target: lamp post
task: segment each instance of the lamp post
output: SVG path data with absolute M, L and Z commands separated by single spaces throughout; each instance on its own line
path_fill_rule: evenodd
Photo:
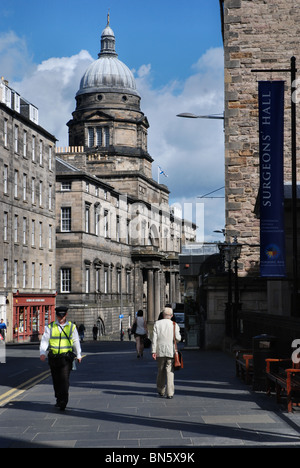
M 237 242 L 236 236 L 233 243 L 226 243 L 219 244 L 219 249 L 224 258 L 227 263 L 228 267 L 228 291 L 226 307 L 225 312 L 225 330 L 226 336 L 230 336 L 231 338 L 235 338 L 237 333 L 237 313 L 240 306 L 239 303 L 238 275 L 238 260 L 240 256 L 241 252 L 242 245 Z M 232 301 L 232 263 L 234 260 L 234 304 Z

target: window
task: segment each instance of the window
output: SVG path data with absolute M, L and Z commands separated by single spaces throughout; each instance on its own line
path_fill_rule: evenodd
M 61 208 L 61 231 L 63 232 L 67 232 L 71 231 L 71 208 L 69 207 L 65 207 Z
M 108 210 L 104 210 L 104 237 L 109 237 L 109 214 Z
M 85 293 L 89 293 L 90 283 L 90 270 L 88 266 L 86 266 L 85 269 Z
M 52 169 L 52 148 L 53 147 L 49 146 L 48 157 L 48 167 L 51 172 Z
M 130 233 L 130 220 L 127 219 L 126 222 L 126 234 L 125 232 L 126 239 L 126 243 L 129 244 L 130 240 L 129 231 Z
M 103 146 L 108 147 L 110 143 L 109 138 L 109 129 L 108 127 L 104 127 L 104 142 Z
M 94 129 L 90 127 L 88 129 L 88 147 L 93 147 L 94 145 Z
M 18 287 L 18 262 L 16 259 L 14 262 L 13 282 L 13 287 L 16 288 Z
M 15 125 L 14 138 L 14 150 L 17 154 L 18 150 L 18 133 L 19 129 L 17 125 Z
M 48 238 L 48 247 L 50 251 L 52 248 L 52 225 L 49 225 Z
M 7 147 L 8 145 L 8 131 L 7 126 L 8 122 L 7 119 L 4 119 L 4 146 Z
M 127 270 L 126 273 L 126 290 L 127 294 L 130 294 L 131 292 L 131 274 L 130 270 Z
M 61 293 L 67 293 L 71 292 L 71 269 L 69 268 L 62 268 L 61 271 Z
M 70 191 L 71 189 L 71 182 L 65 181 L 64 180 L 61 184 L 61 190 L 64 191 Z
M 121 272 L 121 268 L 117 268 L 117 293 L 120 294 L 121 294 L 122 290 L 122 281 Z
M 85 232 L 88 233 L 90 232 L 90 206 L 89 204 L 85 204 Z
M 6 288 L 7 286 L 8 267 L 8 260 L 6 259 L 4 259 L 3 270 L 3 287 Z
M 23 156 L 26 157 L 27 157 L 27 132 L 25 129 L 23 132 Z
M 42 289 L 42 285 L 43 271 L 43 264 L 39 264 L 39 288 Z
M 95 275 L 95 288 L 96 292 L 100 292 L 100 267 L 98 266 L 96 266 Z
M 117 214 L 116 219 L 116 239 L 119 243 L 120 239 L 120 218 Z
M 35 220 L 32 220 L 31 225 L 31 245 L 34 246 L 35 246 Z
M 23 245 L 26 245 L 27 241 L 27 218 L 25 217 L 23 217 L 22 232 Z
M 24 290 L 26 287 L 26 278 L 27 266 L 26 261 L 23 261 L 22 276 L 22 286 Z
M 4 86 L 4 95 L 2 99 L 2 103 L 3 101 L 7 107 L 11 108 L 11 89 L 10 89 L 6 86 Z
M 95 206 L 94 216 L 95 224 L 95 235 L 99 236 L 100 219 L 99 205 Z
M 27 174 L 24 173 L 23 176 L 23 201 L 26 201 L 27 199 Z
M 19 171 L 15 170 L 14 175 L 14 197 L 17 198 L 18 196 L 18 172 Z
M 15 111 L 20 112 L 20 95 L 18 95 L 18 94 L 14 92 L 13 95 L 14 106 L 14 110 L 17 110 Z
M 14 243 L 17 243 L 18 241 L 18 215 L 15 215 L 14 218 Z
M 32 160 L 34 163 L 35 159 L 35 136 L 32 136 Z
M 39 222 L 39 248 L 42 248 L 43 246 L 43 227 L 42 222 Z
M 42 167 L 43 163 L 43 144 L 42 140 L 40 140 L 39 145 L 39 163 Z
M 8 166 L 6 165 L 4 165 L 4 170 L 3 177 L 4 175 L 3 186 L 3 190 L 6 195 L 8 192 Z
M 32 204 L 35 204 L 35 179 L 33 176 L 31 184 L 31 200 Z
M 50 263 L 48 271 L 48 288 L 51 289 L 52 289 L 52 266 Z
M 96 131 L 97 143 L 98 146 L 102 146 L 102 128 L 100 128 L 98 127 Z
M 92 147 L 96 146 L 101 147 L 108 147 L 110 144 L 110 136 L 109 127 L 98 127 L 94 128 L 89 126 L 88 131 L 88 147 Z M 96 141 L 95 139 L 96 136 Z
M 34 289 L 35 285 L 35 264 L 36 263 L 32 262 L 31 275 L 31 288 Z
M 52 185 L 49 185 L 48 194 L 48 209 L 51 210 L 52 210 Z
M 29 119 L 35 123 L 38 124 L 38 109 L 34 106 L 31 104 L 29 104 Z
M 42 206 L 43 204 L 43 183 L 41 180 L 39 183 L 39 205 Z
M 109 269 L 105 268 L 104 273 L 104 293 L 107 294 L 108 292 L 108 270 Z
M 8 240 L 8 212 L 4 212 L 4 219 L 3 236 L 3 240 L 6 241 Z

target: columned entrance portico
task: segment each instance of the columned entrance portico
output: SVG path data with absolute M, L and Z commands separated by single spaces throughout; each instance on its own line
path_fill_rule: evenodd
M 147 247 L 136 248 L 134 258 L 136 265 L 135 272 L 141 272 L 135 276 L 136 311 L 140 308 L 144 309 L 146 321 L 151 328 L 157 319 L 167 303 L 175 303 L 180 302 L 180 288 L 179 277 L 178 260 L 174 257 L 171 262 L 166 260 L 166 256 L 159 252 L 156 248 L 147 246 Z

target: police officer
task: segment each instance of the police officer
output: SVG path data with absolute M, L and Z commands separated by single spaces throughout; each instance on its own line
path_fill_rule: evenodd
M 69 378 L 73 360 L 74 359 L 73 348 L 75 348 L 76 357 L 79 363 L 81 362 L 81 350 L 79 336 L 75 325 L 66 319 L 68 308 L 64 306 L 60 306 L 55 309 L 56 313 L 56 321 L 51 323 L 45 327 L 45 331 L 42 337 L 40 347 L 40 357 L 41 361 L 45 361 L 48 350 L 48 361 L 51 371 L 56 401 L 56 407 L 58 407 L 63 411 L 68 403 L 69 387 Z

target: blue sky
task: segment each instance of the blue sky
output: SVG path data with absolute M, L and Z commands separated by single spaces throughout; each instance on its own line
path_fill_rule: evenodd
M 107 11 L 110 11 L 110 23 L 117 36 L 117 51 L 121 60 L 131 68 L 137 68 L 146 61 L 151 62 L 156 86 L 163 85 L 170 80 L 183 79 L 189 75 L 193 63 L 208 49 L 222 45 L 218 0 L 155 0 L 148 2 L 136 0 L 10 0 L 0 5 L 0 32 L 13 31 L 26 40 L 29 53 L 36 64 L 51 57 L 61 57 L 73 55 L 85 48 L 96 60 L 100 47 L 100 35 L 106 24 Z
M 223 51 L 218 0 L 154 0 L 147 2 L 128 0 L 10 0 L 0 5 L 0 75 L 9 80 L 11 86 L 39 108 L 41 125 L 58 138 L 58 146 L 68 145 L 66 124 L 70 119 L 75 108 L 75 97 L 81 77 L 89 64 L 96 59 L 100 48 L 101 33 L 106 25 L 108 9 L 110 13 L 110 25 L 116 35 L 116 49 L 119 59 L 133 71 L 141 98 L 141 109 L 149 119 L 148 149 L 153 159 L 153 178 L 157 180 L 158 165 L 162 166 L 169 177 L 160 176 L 160 183 L 165 183 L 171 191 L 170 202 L 195 213 L 196 207 L 200 202 L 204 202 L 204 221 L 205 241 L 222 240 L 213 230 L 224 228 L 224 201 L 220 199 L 200 199 L 199 196 L 224 186 L 224 150 L 222 121 L 197 119 L 182 119 L 175 116 L 181 112 L 192 112 L 198 114 L 223 113 Z M 218 197 L 223 195 L 223 191 L 213 194 Z

